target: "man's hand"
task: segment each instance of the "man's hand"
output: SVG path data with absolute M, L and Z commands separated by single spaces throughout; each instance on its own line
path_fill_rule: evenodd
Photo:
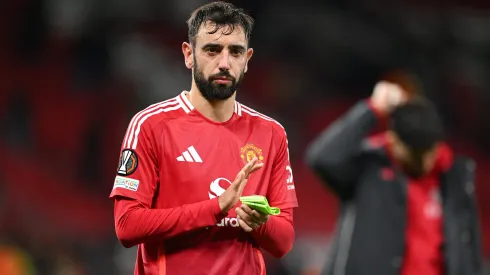
M 257 164 L 257 158 L 255 158 L 242 168 L 242 169 L 237 175 L 234 181 L 218 199 L 219 205 L 222 212 L 226 213 L 236 205 L 242 195 L 243 190 L 247 182 L 250 175 L 254 172 L 258 170 L 263 167 L 263 163 Z
M 408 98 L 407 94 L 399 85 L 384 81 L 382 81 L 377 83 L 372 94 L 371 98 L 371 102 L 375 108 L 384 114 L 388 114 L 397 106 L 407 102 Z
M 263 214 L 255 210 L 253 210 L 248 206 L 244 204 L 240 206 L 242 207 L 236 208 L 237 217 L 239 224 L 244 231 L 249 232 L 259 227 L 269 220 L 269 215 Z

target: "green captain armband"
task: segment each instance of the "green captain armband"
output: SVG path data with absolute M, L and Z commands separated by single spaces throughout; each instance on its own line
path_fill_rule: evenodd
M 280 213 L 280 209 L 276 207 L 272 207 L 270 206 L 266 197 L 257 195 L 253 195 L 251 196 L 245 196 L 240 198 L 240 201 L 248 206 L 252 209 L 268 215 L 279 215 Z

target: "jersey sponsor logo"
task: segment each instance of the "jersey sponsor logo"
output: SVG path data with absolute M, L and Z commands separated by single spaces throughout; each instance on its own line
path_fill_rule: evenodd
M 221 196 L 232 183 L 231 181 L 225 178 L 219 178 L 211 182 L 210 186 L 210 190 L 208 194 L 210 199 L 212 199 Z
M 139 184 L 139 180 L 128 178 L 120 176 L 116 176 L 114 184 L 113 189 L 118 188 L 122 188 L 127 189 L 133 191 L 137 191 L 138 189 Z
M 250 143 L 248 143 L 240 149 L 240 156 L 242 160 L 245 164 L 248 164 L 256 156 L 260 163 L 264 158 L 262 154 L 262 149 L 255 145 Z
M 239 227 L 239 223 L 237 218 L 231 218 L 225 217 L 227 218 L 224 218 L 218 223 L 217 224 L 218 227 L 224 227 L 228 226 L 233 227 Z
M 125 176 L 133 174 L 136 170 L 138 165 L 138 158 L 136 152 L 130 149 L 124 149 L 121 153 L 118 167 L 117 174 L 122 175 L 120 176 Z
M 218 178 L 210 183 L 210 190 L 208 194 L 210 199 L 216 198 L 222 195 L 226 190 L 232 183 L 231 181 L 225 178 Z M 219 227 L 228 227 L 226 226 L 234 227 L 238 227 L 239 225 L 237 218 L 235 216 L 234 218 L 226 217 L 217 223 L 218 228 Z

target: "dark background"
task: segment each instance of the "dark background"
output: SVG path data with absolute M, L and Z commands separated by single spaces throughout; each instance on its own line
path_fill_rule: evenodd
M 136 250 L 122 248 L 115 238 L 111 202 L 108 198 L 113 182 L 122 138 L 132 115 L 149 105 L 175 96 L 191 85 L 191 73 L 185 68 L 180 44 L 187 39 L 186 20 L 193 9 L 208 1 L 106 0 L 17 0 L 0 2 L 0 274 L 132 274 Z M 237 96 L 239 101 L 276 119 L 284 125 L 288 133 L 294 175 L 300 207 L 295 213 L 296 242 L 293 251 L 280 261 L 268 259 L 270 274 L 316 274 L 328 258 L 326 252 L 337 214 L 337 203 L 305 167 L 303 157 L 305 147 L 320 131 L 357 101 L 369 96 L 375 83 L 382 78 L 397 81 L 407 89 L 422 90 L 433 100 L 443 115 L 448 131 L 448 140 L 457 152 L 474 158 L 478 165 L 477 190 L 483 234 L 483 245 L 486 258 L 490 257 L 490 204 L 484 201 L 490 190 L 485 179 L 490 178 L 490 119 L 490 2 L 486 1 L 413 1 L 341 1 L 243 0 L 231 2 L 250 11 L 257 21 L 250 45 L 255 49 L 243 87 Z

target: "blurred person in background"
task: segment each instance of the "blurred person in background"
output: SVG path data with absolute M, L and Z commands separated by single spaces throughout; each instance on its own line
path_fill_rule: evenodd
M 264 260 L 259 248 L 264 249 L 276 257 L 283 257 L 292 247 L 294 238 L 293 211 L 297 204 L 285 130 L 279 123 L 235 101 L 237 90 L 243 80 L 254 50 L 248 46 L 254 20 L 242 10 L 223 2 L 214 2 L 205 5 L 194 11 L 188 21 L 189 41 L 182 44 L 186 67 L 192 70 L 192 85 L 190 91 L 184 91 L 174 98 L 153 105 L 136 114 L 131 121 L 123 141 L 119 166 L 111 196 L 115 203 L 114 217 L 117 237 L 125 247 L 138 246 L 135 274 L 265 274 Z M 238 203 L 241 195 L 264 195 L 270 204 L 281 209 L 281 214 L 274 216 L 263 214 Z
M 339 198 L 341 202 L 341 214 L 331 262 L 322 274 L 375 275 L 466 275 L 481 274 L 481 257 L 479 225 L 474 194 L 474 176 L 475 164 L 469 159 L 454 156 L 450 148 L 443 140 L 443 125 L 438 113 L 430 102 L 418 96 L 408 96 L 398 85 L 381 81 L 375 88 L 370 100 L 359 103 L 324 131 L 309 147 L 306 158 L 309 165 Z M 388 124 L 388 130 L 378 135 L 367 137 L 382 121 Z

